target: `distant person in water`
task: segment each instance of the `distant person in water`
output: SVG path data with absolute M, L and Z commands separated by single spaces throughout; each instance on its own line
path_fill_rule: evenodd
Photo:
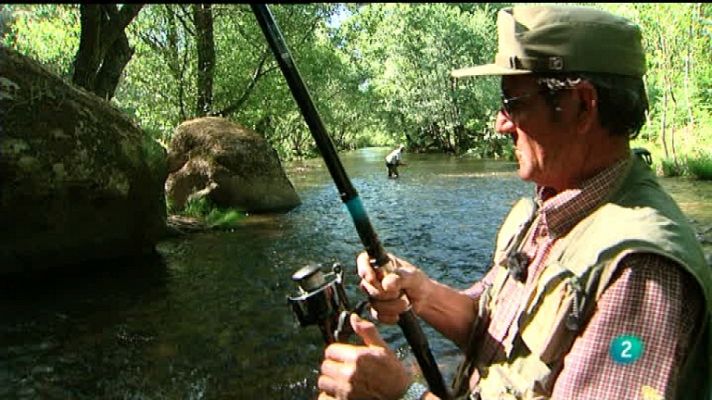
M 402 153 L 406 147 L 404 145 L 400 145 L 400 146 L 388 154 L 385 158 L 386 165 L 388 173 L 388 178 L 398 178 L 399 175 L 398 170 L 398 165 L 406 165 L 402 161 Z

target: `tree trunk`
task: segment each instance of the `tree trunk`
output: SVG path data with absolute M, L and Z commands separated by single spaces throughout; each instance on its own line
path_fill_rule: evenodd
M 700 17 L 700 2 L 693 7 L 696 7 L 690 11 L 690 21 L 688 29 L 688 40 L 686 46 L 686 53 L 684 75 L 684 80 L 688 117 L 691 131 L 694 131 L 695 122 L 692 104 L 692 99 L 690 85 L 690 77 L 692 74 L 693 64 L 692 66 L 693 60 L 692 47 L 695 42 L 695 19 Z
M 196 37 L 198 61 L 197 80 L 197 88 L 198 94 L 196 108 L 196 116 L 204 116 L 209 114 L 212 109 L 213 93 L 213 84 L 215 61 L 215 52 L 213 30 L 213 20 L 211 4 L 193 4 L 193 10 L 194 22 L 196 29 Z
M 80 9 L 80 17 L 81 25 L 80 44 L 74 60 L 74 73 L 72 79 L 74 83 L 107 100 L 112 98 L 123 70 L 133 54 L 133 50 L 129 45 L 125 32 L 127 26 L 137 15 L 144 4 L 126 4 L 119 10 L 115 4 L 81 4 Z
M 652 121 L 650 116 L 651 112 L 646 112 L 645 115 L 646 121 L 645 126 L 650 128 L 652 125 Z M 651 141 L 651 133 L 650 133 L 652 129 L 646 129 L 647 135 L 647 141 Z M 645 88 L 649 88 L 648 81 L 646 77 L 644 75 L 643 79 Z
M 140 38 L 153 52 L 161 57 L 171 75 L 177 83 L 176 89 L 177 93 L 178 111 L 181 121 L 187 120 L 192 113 L 194 105 L 192 101 L 190 105 L 186 105 L 186 71 L 189 65 L 188 57 L 191 49 L 186 40 L 181 39 L 187 35 L 195 38 L 195 32 L 191 25 L 185 21 L 184 15 L 192 15 L 192 11 L 186 11 L 183 6 L 165 4 L 162 8 L 165 25 L 165 29 L 159 33 L 155 33 L 150 30 L 145 30 L 138 33 Z
M 661 131 L 660 135 L 663 146 L 664 154 L 665 154 L 665 158 L 669 158 L 669 154 L 667 145 L 666 132 L 667 101 L 668 99 L 667 90 L 663 90 L 663 98 L 661 114 L 661 122 L 660 127 Z
M 75 56 L 74 67 L 73 82 L 93 93 L 94 84 L 100 61 L 100 45 L 99 45 L 101 29 L 101 5 L 95 4 L 82 4 L 80 7 L 80 18 L 81 28 L 79 48 Z
M 670 135 L 670 141 L 671 145 L 670 148 L 672 155 L 672 157 L 676 167 L 679 167 L 676 151 L 675 137 L 676 135 L 676 127 L 673 120 L 673 124 L 671 124 Z M 674 96 L 673 95 L 671 87 L 670 90 L 670 98 L 674 100 Z
M 669 93 L 668 84 L 668 80 L 666 79 L 666 75 L 663 75 L 662 83 L 663 87 L 663 94 L 661 114 L 660 137 L 662 141 L 665 158 L 669 158 L 670 157 L 667 144 L 667 139 L 666 135 L 667 123 L 668 93 Z M 666 71 L 668 67 L 668 55 L 666 42 L 662 34 L 663 33 L 658 33 L 658 42 L 661 55 L 659 56 L 663 61 L 663 67 Z
M 125 35 L 121 35 L 108 50 L 110 56 L 106 56 L 97 76 L 94 91 L 98 96 L 108 100 L 113 98 L 123 70 L 130 60 L 134 53 L 134 49 L 130 47 L 127 37 Z

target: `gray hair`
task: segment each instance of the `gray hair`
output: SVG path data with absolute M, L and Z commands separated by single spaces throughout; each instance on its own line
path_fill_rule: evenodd
M 598 97 L 597 105 L 599 112 L 599 121 L 604 128 L 608 129 L 611 135 L 625 135 L 632 139 L 637 136 L 645 123 L 649 106 L 643 78 L 611 74 L 597 73 L 568 73 L 564 74 L 540 75 L 536 81 L 544 91 L 547 102 L 553 107 L 554 111 L 558 111 L 559 94 L 562 90 L 571 89 L 584 80 L 589 82 L 595 87 Z

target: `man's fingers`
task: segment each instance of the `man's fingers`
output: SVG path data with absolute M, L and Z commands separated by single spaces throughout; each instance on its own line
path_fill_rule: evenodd
M 398 284 L 391 284 L 390 289 L 386 290 L 381 286 L 376 287 L 362 280 L 359 284 L 359 288 L 367 294 L 370 299 L 377 299 L 383 301 L 395 300 L 400 297 L 402 293 L 398 290 L 392 290 L 398 287 Z
M 375 324 L 367 320 L 360 318 L 357 314 L 353 313 L 350 317 L 350 321 L 355 333 L 363 339 L 365 345 L 370 346 L 387 347 L 387 343 L 383 339 L 379 333 Z
M 370 260 L 370 256 L 365 252 L 361 252 L 357 257 L 357 267 L 359 275 L 362 279 L 366 280 L 373 283 L 378 281 L 378 275 L 376 271 L 371 264 Z
M 342 363 L 327 359 L 322 362 L 321 366 L 320 371 L 322 375 L 330 377 L 334 379 L 348 379 L 351 373 L 353 373 L 353 368 L 348 364 Z
M 321 375 L 318 379 L 317 385 L 320 391 L 319 399 L 335 399 L 339 398 L 339 393 L 342 393 L 343 391 L 338 381 L 330 377 L 325 375 Z
M 381 282 L 381 286 L 385 292 L 392 293 L 400 293 L 401 287 L 402 281 L 401 283 L 402 278 L 399 274 L 393 273 L 385 276 Z
M 369 281 L 362 280 L 359 285 L 362 290 L 363 291 L 370 297 L 375 298 L 379 297 L 383 292 L 383 288 L 382 288 L 379 283 L 378 286 L 375 286 L 368 282 Z
M 370 299 L 370 305 L 372 309 L 376 309 L 380 315 L 397 315 L 408 309 L 409 305 L 407 298 L 403 296 L 399 296 L 398 298 L 386 300 L 374 299 Z
M 383 323 L 388 324 L 395 324 L 399 321 L 397 320 L 399 319 L 397 315 L 382 314 L 377 311 L 376 309 L 372 308 L 371 310 L 371 314 L 373 318 Z
M 344 363 L 354 363 L 360 351 L 360 347 L 345 343 L 331 343 L 325 350 L 324 354 L 325 360 L 333 360 L 337 362 Z

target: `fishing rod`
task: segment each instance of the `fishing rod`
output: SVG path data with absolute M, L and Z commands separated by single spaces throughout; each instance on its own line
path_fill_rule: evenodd
M 351 216 L 362 243 L 371 259 L 375 260 L 375 265 L 389 273 L 390 259 L 380 242 L 357 192 L 344 169 L 339 157 L 297 68 L 279 28 L 271 12 L 266 4 L 251 4 L 252 9 L 306 122 L 343 201 Z M 417 360 L 431 392 L 442 399 L 449 399 L 450 397 L 442 376 L 431 352 L 426 338 L 411 308 L 399 315 L 398 324 L 402 330 Z

